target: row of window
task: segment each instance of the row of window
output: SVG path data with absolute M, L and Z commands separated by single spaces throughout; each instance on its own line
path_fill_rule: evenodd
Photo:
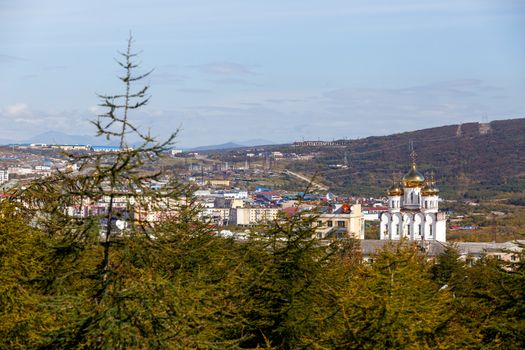
M 402 226 L 400 225 L 394 225 L 393 228 L 393 234 L 395 235 L 399 235 L 399 232 L 402 232 Z M 414 233 L 420 235 L 418 236 L 422 236 L 422 225 L 420 224 L 416 226 L 416 231 L 415 229 Z M 429 233 L 428 231 L 430 238 L 433 234 L 433 227 L 434 226 L 430 225 L 428 227 L 429 229 Z M 407 231 L 410 232 L 410 225 L 407 226 Z
M 436 208 L 437 206 L 437 201 L 433 200 L 434 201 L 430 201 L 426 200 L 428 201 L 424 201 L 424 208 L 427 209 L 432 208 Z M 396 200 L 392 200 L 390 204 L 390 207 L 393 208 L 400 208 L 400 201 Z M 411 193 L 411 203 L 414 203 L 414 193 Z M 420 202 L 420 197 L 418 196 L 415 198 L 417 199 L 416 203 L 419 204 Z
M 334 227 L 334 223 L 337 227 L 346 227 L 346 221 L 333 221 L 330 220 L 326 221 L 326 226 L 329 227 Z M 323 226 L 323 221 L 318 221 L 318 226 Z

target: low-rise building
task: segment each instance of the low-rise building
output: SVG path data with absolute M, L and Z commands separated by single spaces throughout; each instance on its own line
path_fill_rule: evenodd
M 525 244 L 525 240 L 519 240 L 515 241 L 511 241 L 502 243 L 490 242 L 459 242 L 454 244 L 460 255 L 463 260 L 472 262 L 478 260 L 483 257 L 490 257 L 507 262 L 515 262 L 519 261 L 520 254 Z
M 213 208 L 204 208 L 201 213 L 200 215 L 202 219 L 206 219 L 210 220 L 214 223 L 219 226 L 226 225 L 230 223 L 230 213 L 231 209 L 229 208 L 221 208 L 215 207 Z
M 339 204 L 334 207 L 328 207 L 326 211 L 320 214 L 318 218 L 318 222 L 316 228 L 316 238 L 321 239 L 331 238 L 352 237 L 358 239 L 364 239 L 364 218 L 360 204 Z
M 217 179 L 211 179 L 207 181 L 207 184 L 218 187 L 228 187 L 230 186 L 230 182 L 229 180 Z

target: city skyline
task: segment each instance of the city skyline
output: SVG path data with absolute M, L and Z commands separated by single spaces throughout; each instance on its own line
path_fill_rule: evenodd
M 123 50 L 130 30 L 135 38 L 135 49 L 140 51 L 144 69 L 155 69 L 149 80 L 152 97 L 150 105 L 138 115 L 133 116 L 138 123 L 161 137 L 179 127 L 178 146 L 189 147 L 260 138 L 280 143 L 306 139 L 334 139 L 364 137 L 464 122 L 523 117 L 525 84 L 525 44 L 522 39 L 525 5 L 517 1 L 400 1 L 395 4 L 385 1 L 257 1 L 248 3 L 244 1 L 114 1 L 109 4 L 99 1 L 79 1 L 74 3 L 58 0 L 41 3 L 34 1 L 0 1 L 0 118 L 3 126 L 0 139 L 20 140 L 51 130 L 72 134 L 91 135 L 95 132 L 86 121 L 98 113 L 96 93 L 118 93 L 116 50 Z

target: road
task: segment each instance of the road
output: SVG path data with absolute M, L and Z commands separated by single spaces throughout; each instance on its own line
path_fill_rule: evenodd
M 311 184 L 311 186 L 323 191 L 327 191 L 330 189 L 326 186 L 312 181 L 311 179 L 299 174 L 286 169 L 283 172 L 283 173 L 294 176 L 295 177 Z

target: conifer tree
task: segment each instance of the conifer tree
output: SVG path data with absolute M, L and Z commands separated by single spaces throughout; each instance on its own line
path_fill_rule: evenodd
M 454 246 L 446 246 L 444 252 L 437 257 L 437 261 L 431 268 L 433 278 L 440 288 L 446 288 L 453 289 L 460 286 L 461 282 L 465 277 L 466 272 L 464 263 L 461 259 L 460 255 Z
M 349 282 L 346 288 L 341 290 L 340 304 L 341 314 L 334 318 L 333 327 L 340 326 L 340 331 L 336 332 L 332 340 L 328 344 L 332 347 L 340 349 L 366 349 L 429 348 L 442 346 L 446 342 L 440 336 L 440 329 L 447 327 L 446 307 L 451 300 L 448 291 L 439 291 L 430 278 L 429 265 L 417 247 L 402 242 L 395 245 L 388 245 L 374 257 L 374 261 L 369 265 L 363 264 Z
M 44 309 L 38 306 L 44 300 L 35 282 L 43 271 L 42 257 L 46 251 L 46 244 L 40 232 L 27 224 L 27 220 L 17 210 L 17 206 L 6 200 L 0 203 L 0 349 L 24 349 L 29 348 L 41 341 L 40 332 L 45 328 L 44 324 L 53 316 Z
M 241 282 L 245 294 L 239 307 L 241 312 L 243 339 L 241 346 L 246 348 L 269 347 L 280 349 L 289 349 L 312 346 L 317 340 L 319 333 L 319 323 L 323 321 L 322 313 L 327 313 L 325 301 L 329 298 L 328 279 L 322 276 L 328 272 L 332 259 L 337 251 L 337 244 L 329 246 L 320 246 L 316 240 L 311 238 L 315 235 L 315 224 L 317 220 L 315 213 L 302 212 L 291 217 L 283 216 L 264 230 L 260 240 L 251 242 L 251 249 L 247 255 L 248 263 L 251 268 Z
M 164 347 L 177 329 L 174 325 L 181 322 L 179 318 L 168 316 L 173 305 L 157 302 L 163 298 L 177 300 L 171 281 L 166 281 L 155 269 L 155 251 L 167 237 L 161 240 L 155 227 L 162 220 L 185 222 L 195 221 L 195 212 L 185 200 L 191 201 L 190 189 L 171 179 L 160 191 L 150 189 L 150 181 L 160 179 L 161 173 L 144 170 L 144 162 L 155 162 L 172 144 L 177 133 L 172 134 L 166 141 L 159 143 L 148 133 L 141 132 L 132 122 L 131 113 L 146 105 L 150 99 L 147 85 L 134 90 L 134 86 L 150 74 L 136 74 L 139 67 L 135 61 L 137 54 L 132 51 L 132 36 L 117 62 L 124 72 L 119 78 L 123 86 L 123 93 L 101 96 L 100 106 L 107 110 L 93 122 L 99 136 L 118 143 L 118 151 L 94 154 L 68 154 L 69 162 L 78 166 L 78 171 L 65 170 L 58 172 L 51 177 L 36 181 L 18 194 L 17 198 L 24 204 L 19 208 L 34 218 L 33 225 L 49 237 L 52 253 L 47 256 L 41 287 L 53 302 L 48 306 L 55 311 L 56 318 L 53 330 L 44 335 L 51 348 L 95 348 Z M 89 212 L 83 208 L 105 201 L 105 207 L 100 212 Z M 134 137 L 139 146 L 131 147 L 130 137 Z
M 481 345 L 487 348 L 516 349 L 522 349 L 525 345 L 525 263 L 523 250 L 521 253 L 512 252 L 517 256 L 517 261 L 513 263 L 506 263 L 491 257 L 485 257 L 475 263 L 472 267 L 468 269 L 461 289 L 457 294 L 457 300 L 455 308 L 462 321 L 478 338 Z

